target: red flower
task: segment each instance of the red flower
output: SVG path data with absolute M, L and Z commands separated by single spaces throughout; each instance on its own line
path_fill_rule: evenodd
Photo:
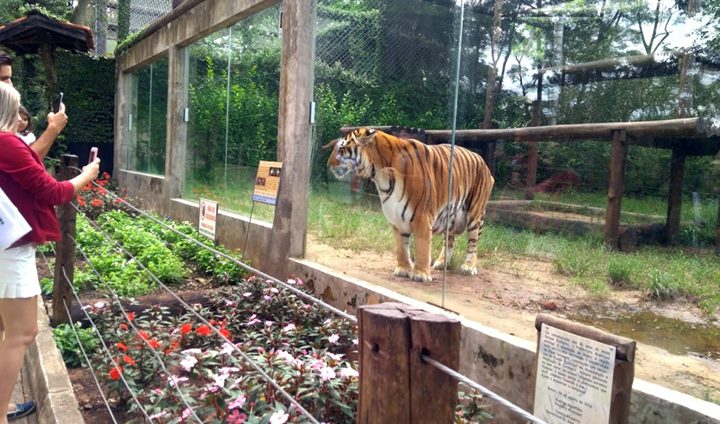
M 148 333 L 142 330 L 139 330 L 138 333 L 140 338 L 146 340 L 150 339 Z
M 86 204 L 85 200 L 81 197 L 78 197 L 77 201 L 78 201 L 79 206 L 85 206 Z
M 230 332 L 225 327 L 221 327 L 219 330 L 220 334 L 224 336 L 225 338 L 229 338 Z
M 122 366 L 119 366 L 112 368 L 109 373 L 109 376 L 112 381 L 116 381 L 120 379 L 123 370 Z
M 127 331 L 128 329 L 128 328 L 127 324 L 123 323 L 122 322 L 119 326 L 121 330 Z
M 126 345 L 120 342 L 119 341 L 116 345 L 118 349 L 124 352 L 128 352 L 126 351 L 128 350 Z
M 169 354 L 180 347 L 180 342 L 178 341 L 174 341 L 170 343 L 169 347 L 165 349 L 165 354 Z
M 127 315 L 127 317 L 130 322 L 134 321 L 135 317 L 136 317 L 136 313 L 134 312 L 128 312 Z
M 192 325 L 189 323 L 184 323 L 180 328 L 180 330 L 181 334 L 185 335 L 191 332 L 192 330 Z
M 133 359 L 128 355 L 124 355 L 123 357 L 123 361 L 127 364 L 132 366 L 136 365 L 136 361 Z
M 154 339 L 150 339 L 149 341 L 148 339 L 148 344 L 149 344 L 151 348 L 156 349 L 160 348 L 161 344 L 156 340 Z
M 102 200 L 98 199 L 93 199 L 91 203 L 92 206 L 95 207 L 99 207 L 103 206 L 104 202 Z
M 195 330 L 197 334 L 201 335 L 202 336 L 208 336 L 208 335 L 212 334 L 212 330 L 206 325 L 201 325 Z

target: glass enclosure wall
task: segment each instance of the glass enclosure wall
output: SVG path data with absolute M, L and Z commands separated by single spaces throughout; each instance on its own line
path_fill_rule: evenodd
M 280 57 L 279 5 L 265 10 L 191 44 L 187 49 L 189 64 L 188 94 L 189 116 L 187 142 L 186 168 L 183 197 L 192 200 L 206 198 L 218 201 L 222 209 L 249 214 L 252 208 L 252 189 L 259 161 L 272 161 L 276 159 Z M 270 206 L 259 206 L 253 215 L 272 222 L 273 210 Z
M 168 77 L 168 57 L 163 57 L 133 72 L 131 76 L 131 105 L 127 128 L 130 134 L 128 142 L 125 146 L 126 164 L 128 170 L 160 175 L 165 174 Z
M 310 210 L 308 257 L 337 268 L 337 258 L 327 252 L 342 248 L 353 249 L 353 256 L 372 255 L 378 272 L 369 272 L 366 259 L 354 275 L 373 281 L 391 278 L 396 265 L 393 233 L 373 183 L 351 174 L 338 181 L 326 165 L 331 150 L 320 148 L 341 135 L 341 127 L 369 126 L 432 144 L 452 142 L 481 154 L 494 172 L 495 183 L 485 227 L 478 244 L 480 269 L 491 269 L 510 255 L 525 255 L 534 261 L 544 261 L 592 290 L 608 292 L 612 258 L 602 244 L 610 181 L 612 131 L 582 137 L 560 126 L 548 139 L 513 136 L 500 137 L 493 143 L 461 131 L 473 129 L 508 129 L 550 125 L 622 123 L 716 117 L 720 96 L 718 8 L 696 2 L 590 2 L 382 0 L 318 0 L 314 95 L 317 103 Z M 621 227 L 662 228 L 661 234 L 642 233 L 636 247 L 666 253 L 666 217 L 670 208 L 681 206 L 680 229 L 671 242 L 698 249 L 703 259 L 715 244 L 720 166 L 711 162 L 720 147 L 709 145 L 705 134 L 677 137 L 677 121 L 641 137 L 630 136 L 624 175 Z M 720 286 L 704 284 L 720 271 L 714 261 L 691 284 L 704 289 L 687 289 L 693 296 L 703 291 L 706 301 L 720 306 Z M 457 274 L 464 259 L 467 237 L 459 235 L 449 269 Z M 635 287 L 644 289 L 658 282 L 658 278 L 628 270 Z M 534 221 L 530 210 L 560 217 L 554 226 Z M 535 182 L 529 181 L 532 146 L 537 146 Z M 441 294 L 432 285 L 422 294 L 439 304 Z M 432 258 L 438 257 L 444 238 L 434 237 Z M 680 205 L 668 203 L 678 185 L 682 192 Z M 341 267 L 353 275 L 352 261 L 340 258 Z M 587 269 L 578 255 L 594 259 Z M 673 274 L 660 266 L 659 275 Z M 318 254 L 321 244 L 331 248 Z M 519 209 L 505 211 L 508 203 Z M 685 165 L 678 175 L 678 160 Z M 438 270 L 432 278 L 443 278 Z M 427 185 L 436 182 L 428 175 Z

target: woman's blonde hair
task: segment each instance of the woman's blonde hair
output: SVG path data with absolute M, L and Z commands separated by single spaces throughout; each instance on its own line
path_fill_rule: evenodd
M 20 103 L 20 94 L 12 85 L 4 83 L 0 83 L 0 131 L 16 133 L 18 121 L 18 114 Z

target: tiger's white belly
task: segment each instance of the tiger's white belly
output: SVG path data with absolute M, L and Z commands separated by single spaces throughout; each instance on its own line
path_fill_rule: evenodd
M 389 223 L 398 229 L 400 233 L 411 234 L 410 218 L 413 216 L 414 210 L 408 205 L 403 214 L 403 209 L 405 206 L 406 201 L 402 196 L 403 189 L 401 181 L 397 181 L 395 188 L 389 197 L 380 196 L 382 209 L 385 216 Z M 380 187 L 378 187 L 378 191 L 380 191 Z M 382 182 L 380 184 L 382 187 Z

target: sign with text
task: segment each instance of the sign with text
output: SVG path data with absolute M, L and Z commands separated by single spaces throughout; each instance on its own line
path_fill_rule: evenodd
M 253 196 L 253 201 L 274 205 L 276 205 L 282 167 L 282 162 L 260 161 L 258 168 Z
M 200 199 L 199 218 L 199 222 L 198 229 L 200 233 L 214 240 L 216 236 L 216 225 L 218 209 L 218 202 L 205 199 Z
M 609 420 L 616 349 L 615 347 L 556 328 L 543 323 L 541 328 L 535 392 L 534 415 L 550 424 L 608 424 Z

